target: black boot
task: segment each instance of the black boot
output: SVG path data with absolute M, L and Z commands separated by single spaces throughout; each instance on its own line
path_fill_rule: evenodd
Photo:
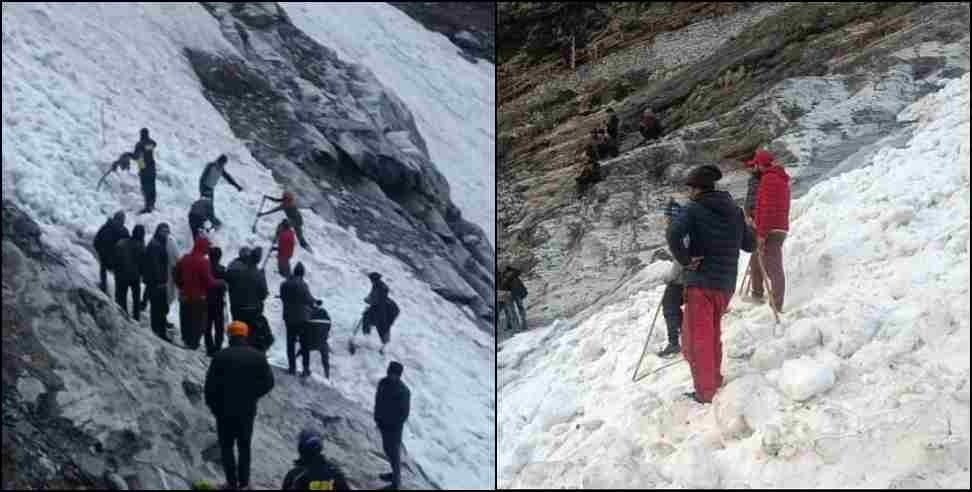
M 670 358 L 676 356 L 681 353 L 681 347 L 677 344 L 673 344 L 669 343 L 666 348 L 657 354 L 658 357 L 663 358 Z
M 704 404 L 708 403 L 700 400 L 695 392 L 688 392 L 690 393 L 685 393 L 684 396 L 693 401 L 700 404 Z

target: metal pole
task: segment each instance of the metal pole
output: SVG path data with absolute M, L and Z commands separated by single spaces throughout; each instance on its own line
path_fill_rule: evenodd
M 655 313 L 647 339 L 644 346 L 643 351 L 637 365 L 635 369 L 632 377 L 632 381 L 636 380 L 637 373 L 642 363 L 643 359 L 647 352 L 648 346 L 651 340 L 651 336 L 663 304 L 662 300 L 659 300 L 658 306 Z

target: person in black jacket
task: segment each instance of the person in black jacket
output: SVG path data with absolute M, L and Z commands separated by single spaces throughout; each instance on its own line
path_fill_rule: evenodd
M 248 256 L 242 261 L 242 266 L 235 260 L 230 265 L 226 274 L 226 280 L 228 287 L 232 315 L 235 320 L 244 321 L 250 328 L 249 333 L 251 346 L 264 351 L 269 348 L 272 336 L 269 332 L 269 326 L 263 314 L 264 303 L 269 294 L 265 273 L 258 268 L 260 259 L 262 255 L 262 248 L 258 247 L 246 251 Z M 241 248 L 241 255 L 245 252 Z
M 153 333 L 168 342 L 172 341 L 167 332 L 167 318 L 169 307 L 166 290 L 174 264 L 169 264 L 169 259 L 166 249 L 170 229 L 168 223 L 160 223 L 157 227 L 153 237 L 145 248 L 140 273 L 145 287 L 141 310 L 150 300 L 151 304 L 150 320 Z
M 115 299 L 124 312 L 129 313 L 127 306 L 127 295 L 130 290 L 132 296 L 132 309 L 130 313 L 136 321 L 140 320 L 141 304 L 141 276 L 140 272 L 145 252 L 145 230 L 143 225 L 139 224 L 132 228 L 132 237 L 120 239 L 116 245 L 115 284 Z
M 100 280 L 99 287 L 103 292 L 107 294 L 107 272 L 110 271 L 114 272 L 116 260 L 115 248 L 119 240 L 131 236 L 124 225 L 125 221 L 125 215 L 123 211 L 118 211 L 112 218 L 108 219 L 104 225 L 98 231 L 94 239 L 94 247 L 98 256 L 100 267 Z
M 226 289 L 225 284 L 211 288 L 207 296 L 208 310 L 207 325 L 205 331 L 205 340 L 207 355 L 212 356 L 222 348 L 224 335 L 225 319 L 225 299 Z M 225 281 L 226 269 L 220 262 L 223 253 L 219 247 L 210 247 L 209 252 L 210 263 L 214 278 Z
M 303 263 L 298 262 L 294 269 L 291 277 L 280 285 L 280 297 L 283 304 L 283 317 L 286 328 L 286 347 L 288 362 L 288 373 L 292 375 L 296 374 L 295 346 L 305 327 L 310 318 L 311 311 L 318 302 L 310 293 L 304 278 L 305 270 Z M 309 375 L 309 354 L 302 350 L 304 371 L 303 376 Z
M 507 290 L 511 292 L 513 303 L 517 310 L 517 314 L 519 318 L 519 329 L 524 331 L 527 327 L 525 308 L 523 305 L 523 301 L 526 297 L 528 293 L 526 287 L 520 278 L 520 270 L 510 265 L 507 269 L 507 275 L 500 290 Z
M 381 279 L 381 274 L 372 271 L 368 276 L 372 283 L 372 289 L 365 301 L 369 306 L 364 315 L 363 332 L 368 335 L 371 326 L 376 328 L 382 343 L 382 347 L 379 352 L 383 353 L 384 348 L 390 340 L 390 329 L 399 313 L 397 305 L 389 297 L 390 288 Z
M 396 361 L 391 361 L 387 370 L 387 376 L 379 382 L 376 394 L 374 414 L 375 421 L 382 437 L 383 448 L 392 468 L 392 472 L 380 475 L 380 479 L 392 482 L 392 489 L 400 490 L 401 477 L 400 468 L 400 452 L 403 428 L 410 411 L 410 390 L 401 380 L 403 369 L 402 364 Z
M 610 137 L 613 141 L 617 142 L 619 134 L 619 119 L 617 115 L 612 108 L 608 107 L 606 111 L 607 111 L 609 117 L 606 126 L 607 132 Z
M 156 188 L 155 184 L 157 173 L 155 158 L 155 152 L 156 142 L 149 137 L 149 130 L 143 127 L 140 131 L 140 139 L 135 145 L 132 157 L 139 165 L 139 175 L 145 206 L 138 214 L 151 213 L 154 209 L 156 198 Z
M 204 195 L 192 204 L 188 216 L 188 220 L 193 240 L 197 238 L 198 234 L 202 231 L 205 221 L 209 220 L 213 227 L 217 228 L 221 226 L 221 222 L 215 217 L 213 207 L 213 199 Z
M 691 203 L 671 222 L 666 232 L 668 247 L 676 261 L 685 268 L 685 298 L 686 306 L 682 328 L 682 353 L 692 370 L 695 392 L 686 395 L 700 403 L 710 403 L 723 382 L 721 372 L 722 349 L 721 344 L 721 320 L 736 286 L 739 254 L 740 248 L 751 253 L 755 245 L 754 235 L 746 225 L 743 212 L 734 202 L 728 192 L 715 190 L 714 184 L 723 176 L 716 166 L 706 165 L 691 170 L 686 183 L 690 190 Z M 684 241 L 687 236 L 689 240 L 687 247 Z
M 244 323 L 235 321 L 228 326 L 229 346 L 213 356 L 205 381 L 205 402 L 215 417 L 223 467 L 229 489 L 246 489 L 249 485 L 250 463 L 250 448 L 254 421 L 256 416 L 258 400 L 269 392 L 274 386 L 273 374 L 265 356 L 247 344 L 248 326 Z M 237 464 L 233 451 L 235 445 L 240 459 Z
M 298 447 L 299 459 L 295 461 L 295 468 L 286 474 L 281 490 L 351 490 L 343 472 L 334 464 L 325 459 L 322 453 L 323 448 L 321 433 L 311 429 L 303 429 L 298 437 Z

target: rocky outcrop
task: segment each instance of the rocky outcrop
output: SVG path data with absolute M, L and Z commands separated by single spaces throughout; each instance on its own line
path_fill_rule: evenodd
M 496 6 L 495 2 L 389 2 L 389 4 L 401 10 L 428 29 L 443 34 L 462 50 L 463 55 L 474 62 L 478 57 L 495 63 L 495 12 Z
M 239 57 L 188 49 L 185 53 L 201 82 L 206 96 L 225 116 L 234 133 L 247 144 L 254 157 L 267 167 L 284 186 L 295 190 L 305 205 L 343 226 L 353 226 L 361 238 L 376 245 L 382 252 L 400 258 L 447 300 L 470 308 L 482 330 L 491 332 L 494 307 L 494 250 L 481 228 L 465 220 L 450 199 L 449 184 L 431 161 L 425 143 L 407 107 L 364 67 L 342 62 L 333 50 L 319 44 L 295 27 L 277 3 L 207 3 L 203 4 L 217 20 L 226 39 L 238 48 Z
M 796 197 L 820 180 L 866 162 L 879 146 L 892 146 L 908 137 L 910 124 L 895 117 L 907 105 L 937 88 L 940 81 L 968 72 L 968 8 L 959 4 L 680 4 L 591 10 L 586 37 L 601 42 L 601 61 L 585 60 L 575 74 L 560 64 L 550 32 L 527 21 L 548 22 L 556 17 L 556 4 L 501 5 L 500 18 L 512 7 L 517 30 L 523 50 L 501 45 L 498 175 L 499 263 L 520 263 L 531 298 L 528 314 L 532 326 L 575 315 L 606 298 L 657 256 L 663 246 L 661 205 L 674 195 L 685 199 L 680 182 L 687 170 L 697 164 L 718 164 L 726 176 L 721 184 L 740 200 L 745 196 L 746 177 L 740 164 L 761 144 L 780 155 L 793 179 Z M 609 103 L 621 117 L 621 156 L 601 162 L 604 178 L 582 198 L 576 198 L 574 179 L 584 161 L 582 149 L 590 129 L 606 120 L 604 109 Z M 648 105 L 660 115 L 666 134 L 663 140 L 644 146 L 637 131 L 637 116 Z M 706 52 L 671 50 L 671 46 L 706 45 Z M 598 15 L 607 15 L 611 22 L 597 22 Z
M 200 352 L 190 352 L 157 339 L 148 329 L 137 324 L 40 239 L 39 225 L 6 199 L 3 203 L 2 242 L 3 273 L 2 297 L 3 489 L 186 489 L 195 480 L 223 482 L 214 421 L 203 401 L 202 389 L 209 360 Z M 314 382 L 301 383 L 281 371 L 275 371 L 275 388 L 261 400 L 253 438 L 252 485 L 258 489 L 277 489 L 295 457 L 296 437 L 302 427 L 311 425 L 323 431 L 325 453 L 345 471 L 355 488 L 376 488 L 384 485 L 377 477 L 388 469 L 370 410 L 359 406 L 328 387 Z M 406 488 L 439 488 L 406 453 L 403 476 Z

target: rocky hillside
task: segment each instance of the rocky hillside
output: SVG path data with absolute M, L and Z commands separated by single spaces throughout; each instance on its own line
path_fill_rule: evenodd
M 529 322 L 534 326 L 574 315 L 604 299 L 649 262 L 663 245 L 660 205 L 681 188 L 674 184 L 691 165 L 717 163 L 727 175 L 722 184 L 739 199 L 744 197 L 742 161 L 764 144 L 783 158 L 799 195 L 820 178 L 846 169 L 846 161 L 873 152 L 879 139 L 901 141 L 909 136 L 894 116 L 908 104 L 939 87 L 939 82 L 969 71 L 969 7 L 961 3 L 725 3 L 553 4 L 513 2 L 499 7 L 498 214 L 499 264 L 518 263 L 526 269 L 525 281 L 530 291 Z M 606 178 L 581 199 L 576 199 L 574 181 L 584 161 L 582 152 L 589 130 L 604 121 L 609 106 L 621 117 L 621 156 L 601 163 Z M 636 117 L 648 105 L 659 114 L 666 136 L 652 145 L 641 146 Z M 574 27 L 578 44 L 576 71 L 564 61 L 565 38 Z
M 124 314 L 53 248 L 41 240 L 41 229 L 23 210 L 4 199 L 2 239 L 2 287 L 3 489 L 106 489 L 157 490 L 186 489 L 194 480 L 223 481 L 214 421 L 203 400 L 202 388 L 209 359 L 199 352 L 192 353 L 162 341 Z M 384 485 L 376 478 L 387 469 L 370 409 L 354 403 L 322 383 L 296 380 L 275 369 L 275 388 L 260 402 L 253 440 L 252 484 L 256 489 L 278 489 L 295 456 L 295 438 L 304 425 L 323 429 L 325 453 L 345 470 L 355 488 L 376 488 Z M 406 488 L 439 488 L 409 456 L 403 466 Z

